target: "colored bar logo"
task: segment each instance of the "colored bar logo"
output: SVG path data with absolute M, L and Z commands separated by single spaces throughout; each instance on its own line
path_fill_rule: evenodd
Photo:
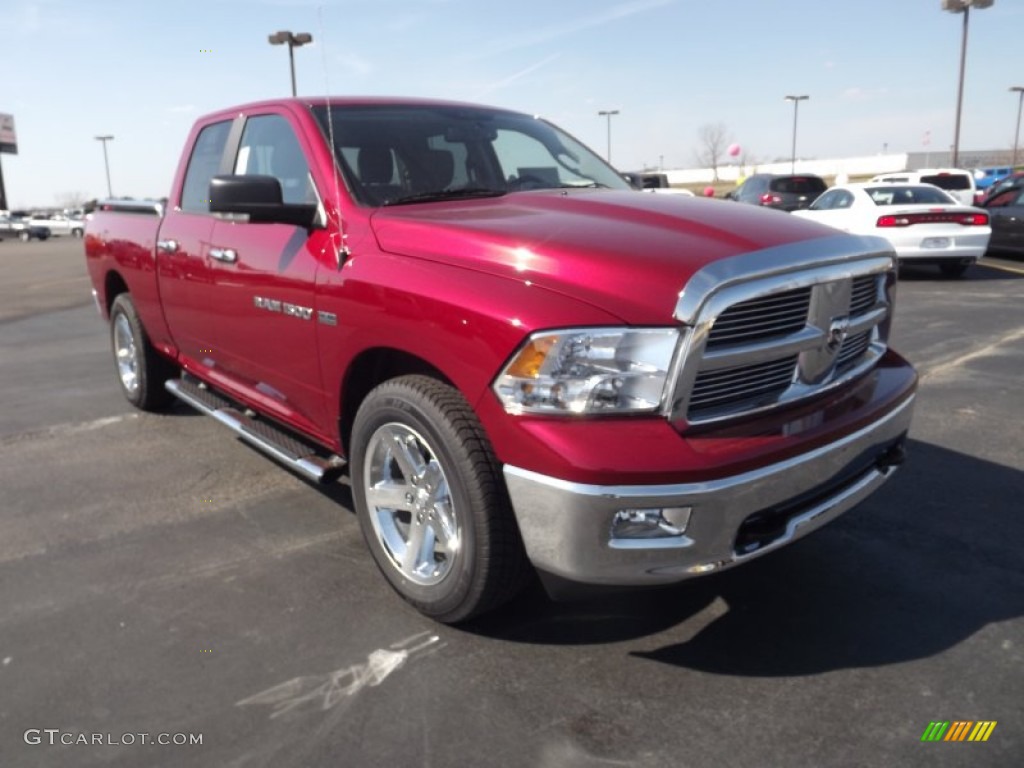
M 954 741 L 959 742 L 966 741 L 979 742 L 988 741 L 998 721 L 931 721 L 921 737 L 921 742 Z

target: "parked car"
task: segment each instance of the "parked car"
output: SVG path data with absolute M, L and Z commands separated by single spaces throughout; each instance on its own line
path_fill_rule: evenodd
M 1024 185 L 1024 171 L 1018 171 L 1007 176 L 993 184 L 987 191 L 985 196 L 980 204 L 985 205 L 990 200 L 1004 191 L 1013 187 Z
M 992 235 L 989 244 L 989 250 L 994 252 L 1003 251 L 1018 253 L 1024 253 L 1024 180 L 1016 185 L 1003 190 L 987 200 L 983 205 L 991 220 Z
M 51 235 L 69 235 L 75 237 L 83 237 L 85 222 L 80 218 L 75 218 L 63 213 L 34 213 L 28 219 L 28 223 L 35 226 L 44 227 L 50 230 Z
M 996 167 L 976 168 L 973 172 L 976 187 L 979 192 L 987 192 L 993 185 L 1013 172 L 1013 168 L 1008 166 Z
M 827 189 L 827 184 L 821 177 L 808 174 L 792 175 L 770 174 L 755 174 L 748 177 L 738 188 L 727 193 L 724 198 L 741 202 L 789 211 L 807 208 L 817 197 Z
M 896 172 L 877 175 L 870 179 L 870 183 L 931 184 L 949 192 L 958 201 L 963 205 L 972 206 L 981 200 L 977 192 L 974 175 L 966 170 L 947 168 Z
M 905 184 L 879 182 L 835 186 L 822 195 L 807 210 L 794 213 L 799 216 L 818 221 L 848 232 L 883 236 L 891 243 L 901 261 L 936 264 L 945 276 L 957 277 L 986 252 L 992 231 L 989 224 L 989 215 L 979 208 L 962 205 L 946 191 L 929 184 Z
M 15 237 L 24 242 L 34 239 L 43 241 L 50 237 L 51 232 L 47 227 L 33 224 L 23 217 L 9 214 L 0 214 L 0 239 L 7 237 Z

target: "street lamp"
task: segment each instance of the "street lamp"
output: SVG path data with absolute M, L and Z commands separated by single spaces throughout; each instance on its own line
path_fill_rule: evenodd
M 291 76 L 292 96 L 296 97 L 296 85 L 294 59 L 293 51 L 295 47 L 299 47 L 312 42 L 312 36 L 308 33 L 304 33 L 294 34 L 289 31 L 280 31 L 267 37 L 270 44 L 275 45 L 287 44 L 289 50 L 290 70 Z
M 958 167 L 959 161 L 959 145 L 966 52 L 968 33 L 969 12 L 972 7 L 981 10 L 992 6 L 995 0 L 942 0 L 942 10 L 954 13 L 963 13 L 963 24 L 957 101 L 955 121 L 954 139 L 951 162 L 952 167 Z
M 606 158 L 608 163 L 611 164 L 611 119 L 613 115 L 618 115 L 620 110 L 603 110 L 596 113 L 600 116 L 605 116 L 607 120 L 607 151 Z
M 94 136 L 95 140 L 101 141 L 103 146 L 104 161 L 105 165 L 107 186 L 108 190 L 108 198 L 113 198 L 111 186 L 108 155 L 107 150 L 107 142 L 114 139 L 114 135 L 102 135 L 100 136 Z
M 1019 140 L 1022 107 L 1024 107 L 1024 87 L 1020 86 L 1009 87 L 1009 92 L 1017 92 L 1019 96 L 1018 112 L 1016 124 L 1014 145 L 1011 165 L 1015 170 L 1016 166 Z
M 800 101 L 809 99 L 809 95 L 788 95 L 784 97 L 784 101 L 792 101 L 794 105 L 791 157 L 791 173 L 795 173 L 796 140 L 797 130 L 798 105 Z

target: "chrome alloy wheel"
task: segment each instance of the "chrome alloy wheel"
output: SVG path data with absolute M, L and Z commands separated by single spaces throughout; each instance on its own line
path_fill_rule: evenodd
M 404 424 L 392 422 L 383 425 L 374 432 L 367 447 L 363 479 L 368 510 L 374 533 L 392 565 L 408 580 L 422 586 L 436 585 L 450 573 L 461 542 L 461 532 L 447 477 L 431 445 L 417 432 Z
M 139 385 L 138 374 L 139 362 L 138 351 L 129 320 L 125 314 L 119 312 L 114 321 L 114 351 L 118 372 L 122 385 L 129 394 L 134 394 L 137 390 Z

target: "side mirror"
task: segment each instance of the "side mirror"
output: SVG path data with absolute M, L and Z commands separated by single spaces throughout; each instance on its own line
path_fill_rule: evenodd
M 247 214 L 252 223 L 284 223 L 311 229 L 314 225 L 317 214 L 316 204 L 283 203 L 280 183 L 276 177 L 260 175 L 219 175 L 213 177 L 209 185 L 210 211 L 216 213 Z

